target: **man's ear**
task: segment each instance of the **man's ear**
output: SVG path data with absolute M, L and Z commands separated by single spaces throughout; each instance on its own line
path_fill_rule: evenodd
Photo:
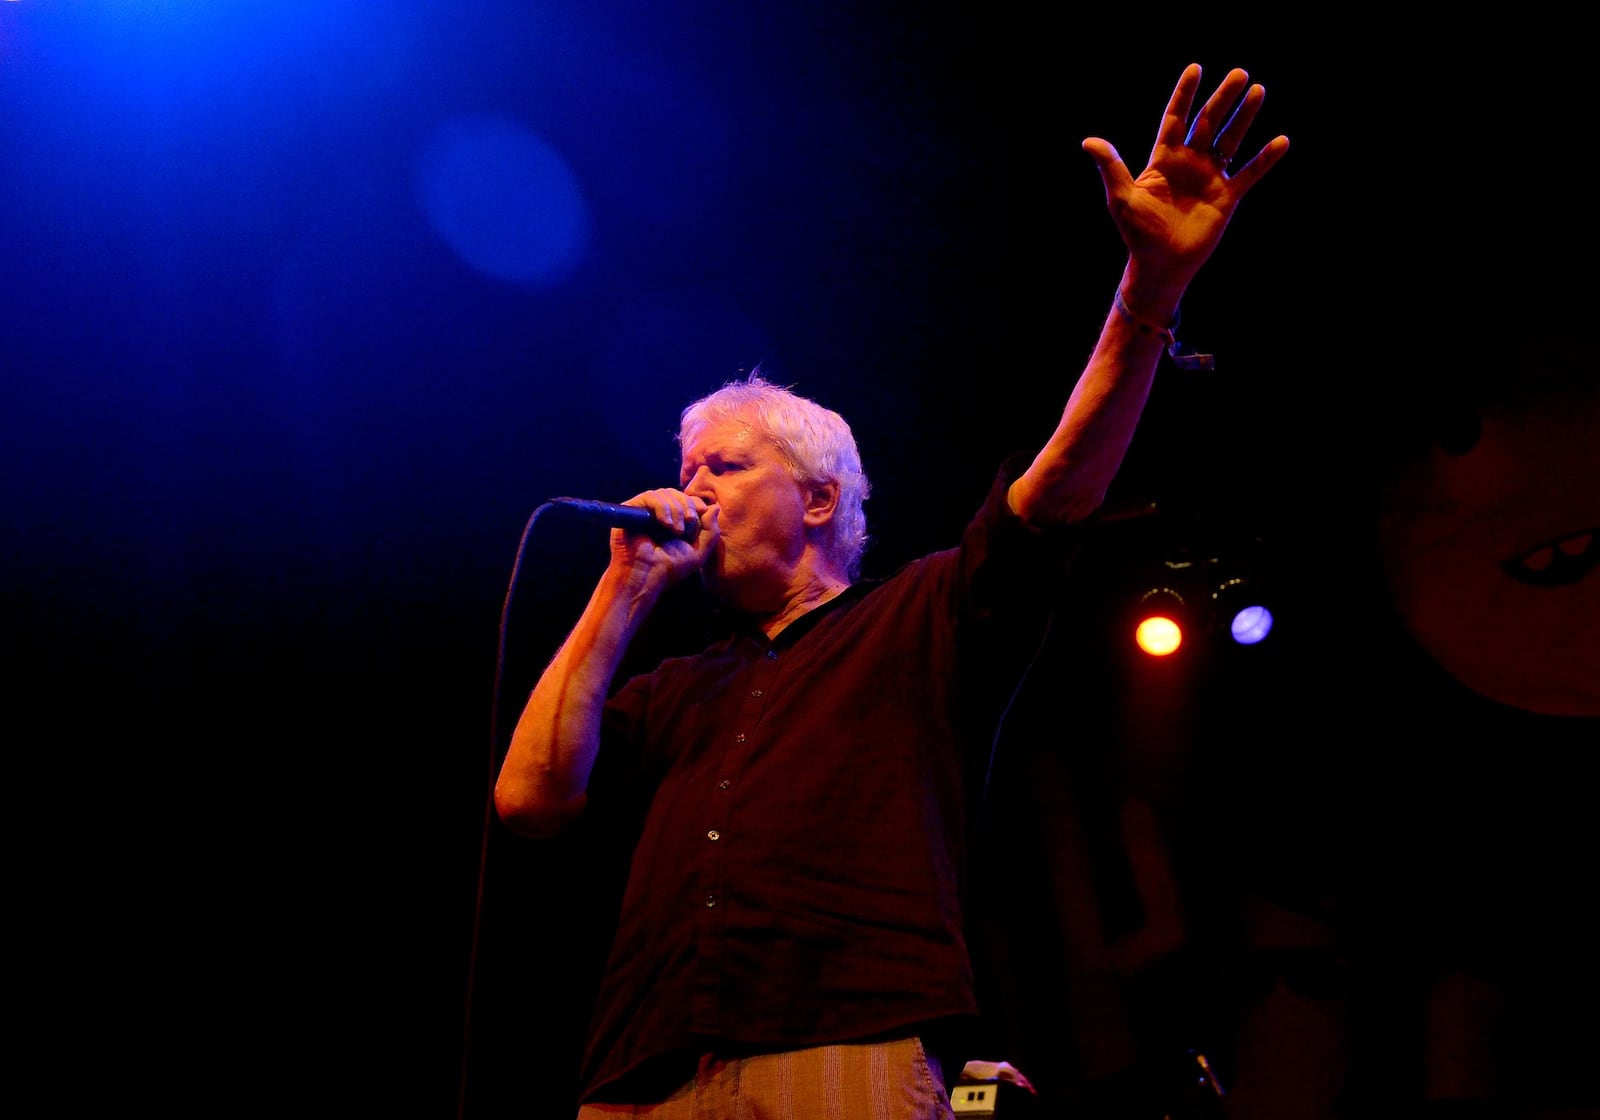
M 804 523 L 809 527 L 818 527 L 828 523 L 836 510 L 840 492 L 840 485 L 835 481 L 825 481 L 811 484 L 806 489 L 806 504 Z

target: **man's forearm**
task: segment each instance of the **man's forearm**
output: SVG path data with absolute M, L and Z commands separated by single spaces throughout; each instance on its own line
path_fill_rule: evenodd
M 1098 510 L 1126 455 L 1148 397 L 1164 344 L 1160 337 L 1144 329 L 1129 315 L 1116 308 L 1109 312 L 1092 355 L 1074 387 L 1055 431 L 1027 471 L 1014 482 L 1009 496 L 1012 509 L 1028 523 L 1041 526 L 1082 521 Z
M 586 799 L 586 787 L 598 753 L 604 704 L 614 676 L 630 641 L 657 597 L 629 585 L 625 576 L 609 568 L 590 598 L 582 616 L 538 681 L 517 723 L 495 787 L 495 806 L 503 822 L 514 831 L 529 835 L 548 835 L 560 830 L 581 812 Z

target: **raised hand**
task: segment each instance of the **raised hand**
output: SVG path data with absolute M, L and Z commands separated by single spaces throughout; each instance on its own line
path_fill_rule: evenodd
M 1244 164 L 1230 170 L 1265 97 L 1264 86 L 1250 83 L 1246 70 L 1233 68 L 1190 120 L 1201 77 L 1201 66 L 1192 63 L 1184 70 L 1167 105 L 1147 166 L 1134 178 L 1111 142 L 1095 136 L 1083 140 L 1081 148 L 1095 160 L 1105 187 L 1108 208 L 1135 266 L 1161 287 L 1182 289 L 1211 255 L 1243 196 L 1288 152 L 1289 140 L 1281 135 L 1272 139 Z

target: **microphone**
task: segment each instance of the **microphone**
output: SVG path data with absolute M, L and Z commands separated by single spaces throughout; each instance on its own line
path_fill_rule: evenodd
M 694 541 L 701 529 L 698 520 L 688 520 L 683 531 L 679 532 L 657 520 L 652 512 L 645 508 L 570 497 L 555 497 L 546 504 L 581 519 L 600 523 L 632 533 L 645 533 L 659 543 L 674 540 Z

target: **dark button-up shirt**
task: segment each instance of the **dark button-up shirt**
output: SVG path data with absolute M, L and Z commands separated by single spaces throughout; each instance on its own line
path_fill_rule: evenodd
M 977 1013 L 961 911 L 964 831 L 973 796 L 981 790 L 998 723 L 1044 633 L 1077 532 L 1041 534 L 1024 528 L 1005 503 L 1016 460 L 1008 464 L 956 548 L 922 557 L 883 580 L 859 582 L 768 640 L 754 627 L 739 627 L 695 656 L 674 658 L 620 686 L 608 703 L 591 804 L 627 788 L 647 806 L 593 1020 L 583 1070 L 585 1101 L 626 1098 L 623 1076 L 705 1048 L 782 1049 L 879 1037 Z

